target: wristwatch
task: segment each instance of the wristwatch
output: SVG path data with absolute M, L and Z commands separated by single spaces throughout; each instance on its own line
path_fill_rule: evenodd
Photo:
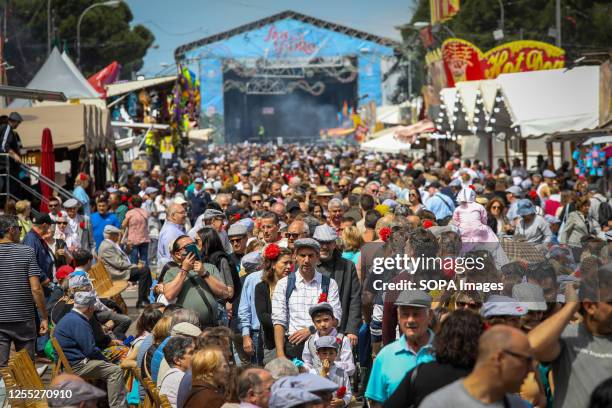
M 203 274 L 202 277 L 204 279 L 208 278 L 210 275 L 210 271 L 207 269 L 205 269 Z

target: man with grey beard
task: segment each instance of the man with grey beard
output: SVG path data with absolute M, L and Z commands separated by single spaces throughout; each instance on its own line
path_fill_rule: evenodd
M 327 224 L 316 227 L 314 232 L 313 237 L 321 246 L 320 257 L 320 262 L 317 268 L 321 273 L 329 276 L 336 281 L 338 285 L 343 314 L 342 319 L 339 323 L 338 327 L 338 331 L 345 334 L 351 341 L 353 345 L 357 344 L 359 329 L 361 322 L 361 287 L 354 263 L 343 258 L 341 253 L 337 248 L 336 241 L 338 237 L 335 230 Z

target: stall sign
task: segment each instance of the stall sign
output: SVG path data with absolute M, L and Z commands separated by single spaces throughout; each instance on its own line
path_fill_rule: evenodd
M 149 170 L 149 168 L 150 164 L 148 160 L 145 160 L 137 159 L 132 161 L 132 170 L 135 172 L 145 172 Z
M 41 167 L 41 152 L 39 151 L 37 152 L 30 152 L 21 155 L 21 159 L 23 164 L 30 166 Z
M 563 68 L 565 60 L 565 50 L 547 43 L 536 41 L 516 41 L 500 45 L 484 53 L 475 45 L 467 41 L 456 38 L 451 38 L 444 41 L 442 45 L 442 55 L 448 86 L 453 87 L 457 82 L 474 80 L 493 79 L 504 73 L 510 73 L 557 69 Z

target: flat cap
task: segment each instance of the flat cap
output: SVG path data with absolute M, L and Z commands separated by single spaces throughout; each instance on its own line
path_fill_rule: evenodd
M 204 182 L 205 182 L 203 178 L 199 177 L 197 177 L 194 181 L 194 183 L 200 184 L 204 184 Z
M 248 232 L 252 232 L 255 224 L 253 219 L 251 218 L 244 218 L 235 223 L 237 224 L 246 226 Z
M 75 305 L 84 306 L 93 306 L 96 302 L 96 296 L 94 292 L 76 292 L 74 295 L 74 301 Z
M 543 289 L 538 285 L 526 282 L 514 285 L 512 292 L 512 297 L 518 301 L 530 311 L 547 311 L 547 306 L 544 295 Z
M 460 179 L 456 178 L 449 183 L 450 188 L 451 187 L 462 187 L 462 183 Z
M 113 225 L 111 225 L 109 224 L 104 227 L 103 233 L 106 234 L 120 234 L 121 232 L 121 230 Z
M 548 169 L 546 169 L 545 171 L 544 169 L 543 176 L 545 178 L 555 178 L 557 177 L 556 173 Z
M 82 380 L 80 381 L 66 380 L 49 388 L 54 391 L 61 391 L 57 393 L 53 392 L 52 395 L 56 395 L 61 396 L 56 398 L 49 398 L 48 401 L 49 406 L 55 408 L 71 406 L 79 406 L 81 402 L 94 401 L 102 398 L 106 396 L 106 393 L 102 390 Z
M 9 115 L 8 119 L 12 121 L 21 122 L 23 122 L 23 118 L 22 117 L 19 113 L 15 112 L 11 112 Z
M 399 295 L 395 303 L 396 306 L 407 306 L 425 308 L 430 308 L 432 303 L 432 297 L 427 293 L 421 290 L 403 290 Z
M 248 231 L 246 226 L 242 224 L 238 223 L 234 223 L 229 227 L 228 232 L 228 237 L 239 236 L 246 235 Z
M 318 253 L 320 252 L 320 245 L 315 239 L 309 238 L 303 238 L 295 241 L 294 246 L 295 250 L 297 250 L 301 248 L 310 248 L 314 250 Z
M 173 203 L 181 205 L 186 204 L 189 202 L 185 200 L 185 198 L 179 195 L 180 196 L 175 197 L 173 201 Z
M 145 194 L 147 194 L 148 195 L 157 193 L 159 190 L 157 188 L 153 187 L 147 187 L 145 190 Z
M 77 199 L 71 198 L 70 198 L 63 203 L 63 207 L 67 209 L 80 207 L 79 206 L 80 204 Z
M 308 373 L 304 373 L 294 377 L 294 383 L 296 386 L 296 388 L 300 388 L 308 392 L 314 393 L 321 392 L 332 392 L 336 391 L 339 387 L 336 383 L 318 375 Z
M 201 329 L 193 324 L 186 322 L 182 322 L 173 326 L 171 330 L 171 336 L 183 336 L 196 337 L 201 334 Z
M 311 317 L 315 317 L 313 316 L 318 313 L 325 312 L 329 313 L 333 316 L 334 312 L 333 308 L 329 303 L 325 302 L 321 302 L 310 307 L 309 309 L 309 313 Z
M 339 344 L 336 337 L 334 336 L 322 336 L 315 340 L 315 346 L 317 350 L 324 348 L 332 348 L 337 349 L 339 348 Z
M 319 196 L 333 196 L 333 194 L 326 185 L 320 185 L 316 187 L 316 195 Z
M 241 262 L 242 267 L 249 273 L 255 271 L 260 270 L 263 262 L 262 254 L 258 251 L 254 251 L 246 254 L 242 257 Z
M 272 387 L 269 403 L 269 408 L 290 408 L 305 405 L 303 404 L 317 403 L 321 402 L 321 398 L 312 393 L 299 389 L 286 387 L 284 388 L 278 387 L 275 383 Z
M 520 304 L 516 299 L 510 297 L 497 295 L 492 295 L 484 304 L 481 310 L 481 315 L 485 318 L 500 316 L 508 316 L 519 317 L 527 314 L 527 309 Z
M 208 220 L 219 217 L 226 218 L 225 214 L 221 211 L 214 209 L 206 209 L 203 215 L 202 219 L 204 220 Z
M 335 229 L 326 224 L 324 224 L 316 227 L 313 234 L 313 239 L 319 242 L 330 242 L 335 241 L 338 237 L 337 233 L 336 233 Z

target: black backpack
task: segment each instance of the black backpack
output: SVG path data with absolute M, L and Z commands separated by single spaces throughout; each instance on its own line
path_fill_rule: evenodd
M 603 201 L 596 197 L 594 197 L 600 204 L 598 210 L 597 221 L 601 227 L 606 226 L 611 219 L 612 221 L 612 208 L 607 201 Z

